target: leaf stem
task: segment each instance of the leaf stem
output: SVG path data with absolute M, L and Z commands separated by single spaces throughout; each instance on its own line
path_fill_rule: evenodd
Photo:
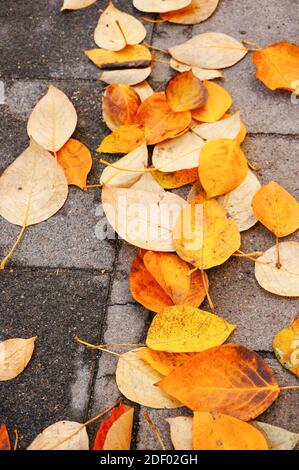
M 13 246 L 9 252 L 2 261 L 0 265 L 0 270 L 4 270 L 7 262 L 10 258 L 21 241 L 27 226 L 24 224 L 22 227 L 20 232 Z
M 100 188 L 104 185 L 100 184 L 94 184 L 90 185 L 86 185 L 84 188 L 84 190 L 95 188 Z
M 209 293 L 209 289 L 206 283 L 206 278 L 204 270 L 201 270 L 201 274 L 204 287 L 209 304 L 211 310 L 213 314 L 214 312 L 215 314 L 215 307 L 213 303 Z
M 165 49 L 160 48 L 149 44 L 147 42 L 143 42 L 143 44 L 147 47 L 161 52 L 165 54 L 170 55 L 170 53 Z
M 166 450 L 166 448 L 160 433 L 158 429 L 152 420 L 148 412 L 144 412 L 144 415 L 150 426 L 150 427 L 156 436 L 157 439 L 162 449 L 162 450 Z
M 153 23 L 163 23 L 167 22 L 167 20 L 161 19 L 152 19 L 144 17 L 141 17 L 141 21 L 142 20 L 146 22 Z
M 13 448 L 14 451 L 17 450 L 19 439 L 19 435 L 17 429 L 14 429 L 15 439 L 15 440 Z
M 299 385 L 295 385 L 291 386 L 288 386 L 280 387 L 281 392 L 282 391 L 286 390 L 299 389 Z
M 281 262 L 280 254 L 279 237 L 276 236 L 276 268 L 279 269 L 282 267 Z

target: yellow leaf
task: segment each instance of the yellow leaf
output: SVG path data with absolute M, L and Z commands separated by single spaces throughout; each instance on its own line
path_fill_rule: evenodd
M 141 146 L 145 142 L 146 136 L 144 129 L 137 125 L 123 125 L 113 130 L 112 133 L 105 137 L 102 141 L 100 145 L 96 150 L 97 152 L 110 153 L 129 153 Z
M 152 58 L 150 51 L 146 47 L 142 45 L 135 45 L 133 46 L 127 46 L 120 51 L 111 51 L 101 48 L 88 50 L 84 52 L 90 60 L 101 69 L 114 71 L 116 69 L 126 69 L 145 68 L 149 66 L 151 62 Z
M 219 139 L 208 142 L 204 145 L 200 153 L 198 172 L 200 181 L 206 193 L 208 198 L 219 196 L 230 192 L 237 188 L 244 180 L 248 172 L 248 167 L 247 160 L 237 141 L 233 139 Z
M 174 23 L 184 24 L 191 25 L 200 23 L 208 18 L 213 14 L 217 7 L 219 0 L 192 0 L 190 4 L 186 7 L 179 10 L 173 11 L 169 11 L 165 13 L 161 14 L 162 19 Z
M 230 324 L 220 317 L 214 314 L 203 311 L 187 305 L 174 305 L 176 306 L 166 308 L 157 314 L 154 318 L 148 331 L 146 343 L 149 348 L 159 351 L 182 352 L 199 352 L 222 344 L 234 330 L 236 326 Z
M 82 189 L 86 188 L 86 183 L 87 177 L 91 169 L 92 165 L 92 157 L 90 152 L 88 148 L 83 144 L 77 140 L 73 139 L 69 139 L 61 149 L 57 153 L 57 160 L 64 170 L 67 181 L 69 185 L 75 185 Z
M 0 381 L 7 381 L 13 379 L 19 375 L 25 369 L 29 362 L 32 356 L 34 349 L 36 337 L 33 337 L 29 339 L 16 338 L 7 340 L 0 343 Z
M 290 372 L 294 373 L 299 378 L 299 315 L 297 315 L 291 324 L 275 335 L 273 342 L 273 348 L 276 356 L 283 366 L 287 368 Z
M 232 104 L 232 99 L 229 93 L 225 89 L 219 85 L 213 82 L 209 81 L 204 81 L 205 86 L 208 92 L 208 99 L 206 103 L 202 107 L 192 111 L 192 117 L 198 121 L 212 123 L 219 120 L 230 107 Z
M 165 12 L 182 8 L 186 6 L 191 3 L 191 0 L 133 0 L 133 5 L 140 11 L 153 13 L 158 12 Z
M 189 359 L 196 353 L 179 353 L 160 351 L 155 350 L 148 348 L 142 348 L 136 351 L 137 356 L 151 366 L 151 367 L 162 375 L 165 376 L 169 375 L 175 368 L 181 365 Z
M 185 185 L 193 183 L 198 180 L 198 168 L 194 168 L 190 169 L 179 170 L 174 172 L 168 173 L 157 171 L 157 170 L 152 172 L 152 175 L 159 184 L 165 189 L 172 189 L 181 187 Z

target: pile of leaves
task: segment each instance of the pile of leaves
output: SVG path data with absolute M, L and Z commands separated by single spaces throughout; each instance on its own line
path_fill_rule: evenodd
M 229 323 L 215 309 L 209 290 L 214 274 L 207 271 L 224 263 L 233 256 L 251 259 L 255 264 L 255 277 L 261 287 L 278 296 L 299 297 L 299 242 L 279 240 L 299 229 L 299 203 L 277 182 L 272 181 L 262 187 L 241 147 L 247 132 L 239 111 L 231 114 L 232 98 L 226 89 L 211 80 L 222 77 L 222 69 L 233 66 L 248 53 L 248 49 L 232 37 L 218 32 L 205 32 L 166 51 L 171 57 L 169 65 L 180 72 L 166 84 L 164 91 L 154 91 L 145 79 L 151 74 L 152 54 L 142 42 L 147 34 L 143 24 L 132 16 L 120 11 L 110 1 L 96 28 L 94 38 L 99 48 L 85 53 L 103 72 L 100 79 L 109 83 L 102 96 L 103 119 L 111 131 L 100 144 L 96 151 L 107 154 L 127 154 L 113 164 L 101 159 L 107 165 L 100 176 L 101 198 L 106 217 L 119 236 L 138 248 L 130 270 L 129 283 L 133 298 L 155 314 L 148 331 L 145 344 L 121 354 L 117 354 L 116 382 L 121 394 L 131 401 L 152 408 L 177 408 L 185 406 L 193 412 L 193 416 L 169 418 L 171 438 L 175 449 L 241 449 L 245 450 L 292 449 L 298 441 L 299 435 L 255 420 L 277 399 L 281 391 L 299 387 L 279 385 L 271 369 L 257 353 L 241 344 L 224 344 L 237 326 Z M 81 143 L 71 137 L 78 122 L 74 106 L 62 91 L 50 85 L 49 91 L 35 106 L 28 120 L 29 147 L 4 171 L 0 179 L 0 215 L 11 223 L 21 226 L 20 236 L 0 266 L 4 269 L 27 228 L 49 218 L 63 206 L 71 184 L 87 190 L 86 180 L 92 164 L 90 151 Z M 28 449 L 89 449 L 86 426 L 110 412 L 110 416 L 102 421 L 93 446 L 95 450 L 130 449 L 134 408 L 118 402 L 84 424 L 61 421 L 46 428 L 30 445 Z M 299 47 L 285 42 L 254 50 L 253 61 L 257 67 L 257 76 L 268 88 L 295 91 L 294 82 L 299 75 L 298 67 Z M 216 9 L 219 0 L 144 1 L 134 0 L 133 5 L 142 11 L 160 13 L 162 20 L 193 25 L 208 18 Z M 28 339 L 9 339 L 0 344 L 0 381 L 11 380 L 24 370 L 32 356 L 36 337 Z M 299 377 L 299 325 L 297 316 L 290 326 L 278 333 L 273 340 L 274 351 L 281 364 Z M 265 252 L 244 253 L 240 250 L 242 233 L 259 222 L 274 235 L 274 245 Z M 63 9 L 77 9 L 93 4 L 93 0 L 64 0 Z M 11 449 L 6 427 L 0 427 L 0 448 Z M 192 184 L 187 200 L 169 190 Z M 92 345 L 77 338 L 82 345 L 109 352 L 108 347 Z M 163 448 L 163 440 L 148 415 L 149 422 Z M 206 297 L 211 311 L 204 311 L 199 308 Z

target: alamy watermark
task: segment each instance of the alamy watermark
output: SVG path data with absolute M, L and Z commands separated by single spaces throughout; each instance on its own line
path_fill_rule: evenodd
M 3 104 L 5 104 L 5 86 L 4 82 L 0 80 L 0 105 Z

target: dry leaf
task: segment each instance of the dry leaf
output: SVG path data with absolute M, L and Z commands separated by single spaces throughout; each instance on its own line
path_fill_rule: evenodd
M 104 71 L 99 78 L 102 81 L 109 84 L 115 84 L 115 83 L 131 85 L 132 86 L 140 83 L 144 81 L 150 75 L 151 71 L 151 66 L 146 68 L 133 68 L 125 70 L 118 70 Z
M 273 342 L 273 348 L 276 356 L 280 363 L 291 372 L 295 374 L 299 378 L 299 315 L 297 314 L 295 318 L 290 325 L 275 335 Z
M 208 96 L 207 90 L 201 80 L 196 77 L 191 70 L 177 75 L 168 82 L 166 88 L 165 92 L 168 103 L 172 111 L 177 112 L 190 111 L 198 108 L 204 105 L 207 100 Z
M 153 152 L 152 161 L 155 168 L 162 172 L 170 172 L 188 169 L 193 169 L 198 166 L 200 152 L 205 142 L 201 138 L 190 131 L 187 131 L 186 133 L 178 137 L 163 142 L 156 145 Z
M 272 181 L 264 186 L 258 191 L 253 199 L 252 206 L 255 214 L 257 218 L 264 226 L 278 237 L 284 237 L 296 231 L 299 227 L 299 204 L 293 196 L 287 192 L 284 188 L 274 181 Z
M 193 450 L 268 450 L 268 445 L 264 434 L 255 427 L 234 417 L 219 413 L 199 412 L 195 412 L 193 420 Z
M 148 161 L 148 150 L 145 143 L 139 147 L 128 154 L 124 157 L 119 160 L 115 163 L 115 167 L 111 167 L 107 166 L 104 170 L 102 174 L 99 182 L 103 185 L 115 187 L 130 187 L 137 181 L 141 178 L 142 174 L 142 170 L 146 169 Z M 135 172 L 132 170 L 138 170 Z
M 243 182 L 234 190 L 224 196 L 219 197 L 217 200 L 225 209 L 228 216 L 236 222 L 240 232 L 247 230 L 256 224 L 257 220 L 252 209 L 252 199 L 261 186 L 256 176 L 249 170 Z
M 208 92 L 208 99 L 204 106 L 196 110 L 192 111 L 192 117 L 198 121 L 212 123 L 219 120 L 232 104 L 232 99 L 229 93 L 224 88 L 217 84 L 213 82 L 208 81 L 204 81 L 204 84 Z
M 85 51 L 86 56 L 96 65 L 100 68 L 104 70 L 119 71 L 119 69 L 136 69 L 140 68 L 142 69 L 150 66 L 152 58 L 150 51 L 145 46 L 141 45 L 136 45 L 132 46 L 127 46 L 120 51 L 111 51 L 104 49 L 100 48 L 88 50 Z
M 154 92 L 152 88 L 146 80 L 144 80 L 144 81 L 138 84 L 133 86 L 133 88 L 135 91 L 139 96 L 142 103 L 146 99 L 154 94 Z
M 209 69 L 220 69 L 232 66 L 243 58 L 247 54 L 247 49 L 238 41 L 228 35 L 216 32 L 207 32 L 194 36 L 186 42 L 177 46 L 171 47 L 169 51 L 172 57 L 179 61 L 192 66 L 196 66 Z
M 143 361 L 135 354 L 136 349 L 120 355 L 116 371 L 116 383 L 121 393 L 128 399 L 141 405 L 153 408 L 177 408 L 182 406 L 180 403 L 161 390 L 155 384 L 162 376 Z
M 201 67 L 192 67 L 176 60 L 174 58 L 170 58 L 170 67 L 179 72 L 185 72 L 191 70 L 196 77 L 201 80 L 208 80 L 216 78 L 220 78 L 223 77 L 223 73 L 221 71 L 217 70 L 200 68 Z
M 236 325 L 232 325 L 217 315 L 203 311 L 188 305 L 177 305 L 163 309 L 155 316 L 149 328 L 146 341 L 146 345 L 153 350 L 175 352 L 200 352 L 215 346 L 223 344 L 236 327 Z
M 29 339 L 16 338 L 7 340 L 0 343 L 0 381 L 7 381 L 13 379 L 19 375 L 25 369 L 29 362 L 33 354 L 36 337 L 33 337 Z
M 100 145 L 96 150 L 97 152 L 110 153 L 129 153 L 141 146 L 145 142 L 146 136 L 145 131 L 138 125 L 128 125 L 124 126 L 121 126 L 113 130 L 112 133 L 105 137 L 102 141 Z
M 116 8 L 111 1 L 110 1 L 107 7 L 101 15 L 94 33 L 94 38 L 95 42 L 99 47 L 113 51 L 120 51 L 127 45 L 135 45 L 143 41 L 146 35 L 146 30 L 141 22 L 132 16 Z
M 73 105 L 66 95 L 63 92 L 52 85 L 50 85 L 47 93 L 37 104 L 34 108 L 29 118 L 27 126 L 27 131 L 30 138 L 32 137 L 39 145 L 47 150 L 54 152 L 58 151 L 67 141 L 73 133 L 77 124 L 77 114 Z
M 140 97 L 134 89 L 127 85 L 117 84 L 112 84 L 106 88 L 105 92 L 102 99 L 102 106 L 103 118 L 107 126 L 112 130 L 122 125 L 129 125 L 134 123 L 135 116 L 141 103 Z
M 121 403 L 112 411 L 112 412 L 110 417 L 106 418 L 101 424 L 97 432 L 94 444 L 93 450 L 130 450 L 132 434 L 134 409 Z
M 68 421 L 60 421 L 51 425 L 42 431 L 33 441 L 27 449 L 28 450 L 89 450 L 89 441 L 85 426 L 85 425 L 76 422 Z
M 155 144 L 167 139 L 175 137 L 182 132 L 188 129 L 191 121 L 191 115 L 189 111 L 183 112 L 173 112 L 169 106 L 168 102 L 164 93 L 155 93 L 145 100 L 140 106 L 134 122 L 148 129 L 149 133 L 147 140 L 148 145 Z
M 165 194 L 164 190 L 157 182 L 153 177 L 151 173 L 153 172 L 145 172 L 138 181 L 131 186 L 132 189 L 146 191 L 150 193 L 154 193 L 158 195 L 162 198 Z
M 194 168 L 190 169 L 181 170 L 169 173 L 154 171 L 152 174 L 158 183 L 165 189 L 173 189 L 181 187 L 188 184 L 191 184 L 198 180 L 198 168 Z
M 215 199 L 205 200 L 200 194 L 191 201 L 182 211 L 176 222 L 173 234 L 173 238 L 176 251 L 181 258 L 200 269 L 207 269 L 224 263 L 234 252 L 240 248 L 240 234 L 235 221 L 227 219 L 225 210 Z
M 269 445 L 270 450 L 292 450 L 296 446 L 299 441 L 299 434 L 290 432 L 282 428 L 258 421 L 254 421 L 252 424 L 256 426 L 266 434 Z
M 66 200 L 68 193 L 68 184 L 63 170 L 50 153 L 45 150 L 32 140 L 30 145 L 4 172 L 0 178 L 0 215 L 11 223 L 22 227 L 39 223 L 49 218 L 53 215 L 62 207 Z
M 76 10 L 88 7 L 89 6 L 96 2 L 96 0 L 64 0 L 63 5 L 61 9 L 61 11 L 66 10 Z
M 165 376 L 169 375 L 175 368 L 181 365 L 197 353 L 177 353 L 161 351 L 157 351 L 149 348 L 142 348 L 135 352 L 137 356 L 151 366 L 151 367 L 162 375 Z
M 0 451 L 9 451 L 11 450 L 11 446 L 9 437 L 7 429 L 5 424 L 0 424 Z
M 241 126 L 240 131 L 237 137 L 236 138 L 239 144 L 240 144 L 244 141 L 247 134 L 247 129 L 242 119 L 240 117 L 240 124 Z M 224 120 L 231 117 L 233 116 L 228 112 L 226 112 L 220 119 L 220 120 Z
M 206 143 L 201 150 L 198 169 L 199 179 L 205 191 L 208 198 L 219 196 L 230 192 L 237 188 L 244 180 L 248 172 L 248 167 L 247 160 L 238 143 L 235 139 L 217 139 Z
M 225 119 L 216 122 L 199 124 L 192 128 L 192 132 L 193 132 L 202 138 L 208 141 L 219 139 L 237 139 L 239 134 L 241 130 L 241 124 L 240 113 L 238 112 L 233 115 Z
M 162 390 L 179 400 L 185 405 L 194 411 L 218 412 L 227 414 L 246 421 L 254 418 L 267 409 L 278 397 L 280 389 L 271 369 L 257 353 L 241 345 L 227 344 L 198 353 L 175 370 L 168 376 L 162 379 L 158 384 Z
M 270 90 L 283 89 L 291 91 L 296 91 L 298 88 L 299 66 L 299 46 L 295 44 L 287 42 L 282 42 L 273 44 L 263 49 L 256 51 L 251 58 L 256 67 L 256 77 L 263 82 Z
M 102 193 L 102 203 L 108 221 L 121 238 L 132 244 L 141 248 L 157 251 L 175 251 L 172 239 L 172 232 L 177 217 L 181 209 L 186 205 L 186 201 L 174 194 L 165 192 L 160 194 L 153 193 L 145 190 L 132 188 L 127 189 L 121 188 L 110 188 L 104 186 Z
M 90 152 L 88 148 L 83 144 L 77 140 L 73 139 L 69 139 L 66 143 L 57 153 L 57 158 L 58 162 L 64 170 L 67 181 L 69 185 L 75 185 L 82 189 L 86 188 L 86 183 L 87 177 L 91 169 L 92 165 L 92 157 Z
M 153 13 L 158 12 L 165 12 L 173 10 L 177 10 L 182 8 L 190 4 L 192 0 L 133 0 L 134 7 L 141 11 Z
M 184 24 L 191 25 L 200 23 L 208 18 L 213 14 L 217 7 L 219 0 L 192 0 L 190 5 L 186 7 L 176 11 L 171 11 L 161 14 L 162 19 L 174 23 Z
M 146 308 L 152 311 L 157 312 L 168 306 L 185 303 L 191 306 L 198 307 L 204 300 L 206 293 L 201 274 L 197 270 L 190 275 L 191 266 L 179 258 L 176 254 L 153 252 L 149 251 L 144 254 L 140 253 L 136 255 L 133 261 L 130 273 L 130 288 L 133 297 Z M 205 281 L 207 287 L 208 285 L 208 279 L 205 274 Z
M 258 283 L 266 290 L 277 295 L 289 297 L 299 297 L 299 285 L 298 281 L 299 271 L 299 243 L 288 241 L 288 242 L 279 243 L 280 259 L 281 268 L 277 268 L 277 247 L 274 246 L 266 251 L 262 256 L 258 258 L 255 267 L 255 276 Z
M 175 450 L 192 450 L 192 436 L 193 418 L 185 416 L 180 416 L 172 418 L 168 418 L 165 420 L 169 423 L 170 429 L 170 434 L 172 443 Z

